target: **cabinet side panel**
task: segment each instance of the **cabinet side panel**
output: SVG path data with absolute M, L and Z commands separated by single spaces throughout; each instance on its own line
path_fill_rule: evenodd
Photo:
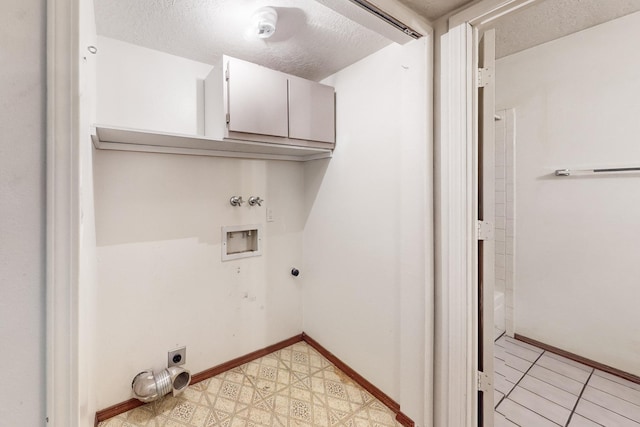
M 204 81 L 204 121 L 205 127 L 204 131 L 206 136 L 214 138 L 223 138 L 225 135 L 225 114 L 223 90 L 224 82 L 222 62 L 215 65 L 213 69 Z
M 335 143 L 335 113 L 334 88 L 326 85 L 298 78 L 289 78 L 289 137 L 292 138 L 325 142 Z
M 97 65 L 96 74 L 97 83 L 96 108 L 96 123 L 138 129 L 149 129 L 161 132 L 195 135 L 201 130 L 200 101 L 202 97 L 201 82 L 211 71 L 212 65 L 191 60 L 107 37 L 99 36 L 97 40 L 99 52 L 96 56 Z
M 228 89 L 230 122 L 229 123 L 229 131 L 288 137 L 287 79 L 285 74 L 243 61 L 229 58 L 228 66 L 229 74 Z

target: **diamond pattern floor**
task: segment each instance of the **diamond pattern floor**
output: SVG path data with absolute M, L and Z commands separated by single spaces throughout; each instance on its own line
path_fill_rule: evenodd
M 156 402 L 150 403 L 100 423 L 98 427 L 186 427 L 236 427 L 251 426 L 302 427 L 309 426 L 332 427 L 336 426 L 357 427 L 375 426 L 380 427 L 399 427 L 393 412 L 354 382 L 305 342 L 300 342 L 212 378 L 190 386 L 183 394 L 174 398 L 170 395 Z

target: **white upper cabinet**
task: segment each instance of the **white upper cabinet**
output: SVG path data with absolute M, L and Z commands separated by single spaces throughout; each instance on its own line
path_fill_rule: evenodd
M 228 131 L 267 135 L 282 137 L 288 137 L 287 76 L 279 72 L 241 60 L 229 59 L 226 72 L 227 94 Z
M 289 138 L 317 141 L 331 143 L 335 143 L 335 96 L 334 88 L 329 86 L 299 78 L 289 77 Z
M 204 84 L 205 94 L 205 134 L 210 137 L 240 140 L 332 149 L 335 143 L 335 95 L 334 88 L 244 61 L 224 56 L 220 66 L 216 66 L 206 79 Z
M 96 113 L 97 121 L 91 129 L 94 146 L 98 149 L 196 155 L 221 157 L 302 161 L 331 157 L 334 144 L 289 137 L 289 118 L 288 75 L 243 61 L 224 57 L 214 66 L 186 59 L 112 39 L 99 37 L 100 53 L 97 58 L 96 70 Z M 228 70 L 230 79 L 225 78 Z

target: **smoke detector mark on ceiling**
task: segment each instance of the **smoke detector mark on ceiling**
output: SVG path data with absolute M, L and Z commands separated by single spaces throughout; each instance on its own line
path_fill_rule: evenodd
M 253 21 L 253 29 L 258 38 L 263 39 L 267 39 L 274 35 L 278 18 L 278 13 L 273 7 L 262 7 L 254 13 L 252 21 Z

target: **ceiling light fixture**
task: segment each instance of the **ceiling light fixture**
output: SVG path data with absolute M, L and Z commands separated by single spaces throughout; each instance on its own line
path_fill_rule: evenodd
M 278 15 L 275 9 L 271 7 L 264 7 L 259 9 L 254 13 L 253 18 L 255 33 L 259 39 L 265 39 L 271 37 L 276 30 L 276 26 Z

